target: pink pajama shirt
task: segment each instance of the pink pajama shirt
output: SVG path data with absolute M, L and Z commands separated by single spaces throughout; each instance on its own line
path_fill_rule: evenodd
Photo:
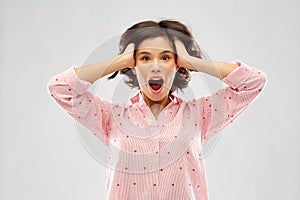
M 239 66 L 226 77 L 221 80 L 229 86 L 217 91 L 211 95 L 185 101 L 171 94 L 172 102 L 165 107 L 156 119 L 142 97 L 140 93 L 131 98 L 131 104 L 127 105 L 123 103 L 111 103 L 87 91 L 92 83 L 79 79 L 75 72 L 76 65 L 61 73 L 54 76 L 49 80 L 48 87 L 49 93 L 62 109 L 87 129 L 110 150 L 108 162 L 105 199 L 114 200 L 192 200 L 208 200 L 208 192 L 205 164 L 203 159 L 202 150 L 209 140 L 218 134 L 238 117 L 261 92 L 266 84 L 267 78 L 265 73 L 256 68 L 250 67 L 241 61 L 233 61 Z

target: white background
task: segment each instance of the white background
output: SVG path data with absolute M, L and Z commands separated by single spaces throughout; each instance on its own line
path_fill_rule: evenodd
M 241 60 L 251 66 L 259 68 L 268 75 L 267 85 L 262 94 L 233 124 L 224 130 L 222 136 L 213 152 L 206 159 L 210 200 L 265 200 L 300 199 L 300 149 L 299 102 L 300 92 L 299 88 L 300 68 L 300 23 L 299 0 L 256 0 L 240 1 L 236 0 L 218 1 L 214 0 L 168 1 L 83 1 L 42 1 L 0 0 L 0 7 L 0 120 L 0 200 L 29 200 L 61 200 L 103 199 L 105 188 L 105 168 L 90 155 L 83 146 L 75 130 L 74 121 L 56 105 L 50 97 L 47 90 L 47 82 L 52 76 L 65 70 L 74 64 L 81 65 L 90 53 L 104 41 L 120 33 L 133 24 L 142 20 L 151 19 L 158 20 L 164 18 L 178 19 L 190 26 L 194 35 L 212 60 L 224 61 Z

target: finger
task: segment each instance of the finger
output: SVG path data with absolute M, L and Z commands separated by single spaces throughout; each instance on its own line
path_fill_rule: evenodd
M 186 50 L 184 45 L 182 41 L 178 40 L 176 42 L 175 40 L 176 51 L 177 49 L 177 54 L 181 55 L 185 55 L 186 54 Z
M 184 47 L 184 45 L 182 41 L 178 39 L 176 39 L 175 42 L 176 48 L 177 46 L 180 47 Z

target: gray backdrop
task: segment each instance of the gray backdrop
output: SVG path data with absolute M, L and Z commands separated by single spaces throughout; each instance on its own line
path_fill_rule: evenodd
M 168 18 L 181 20 L 191 26 L 195 37 L 212 60 L 229 61 L 239 59 L 266 72 L 268 76 L 267 86 L 257 100 L 230 126 L 225 129 L 221 138 L 213 151 L 206 159 L 210 200 L 231 200 L 300 199 L 300 146 L 299 107 L 300 49 L 300 23 L 299 0 L 257 0 L 239 1 L 235 0 L 219 1 L 195 1 L 99 1 L 31 1 L 0 0 L 0 94 L 1 98 L 0 109 L 1 113 L 0 154 L 0 200 L 39 199 L 48 200 L 61 199 L 67 200 L 103 199 L 105 188 L 105 168 L 90 155 L 83 146 L 76 132 L 73 120 L 69 117 L 53 102 L 47 91 L 47 83 L 50 77 L 65 70 L 74 64 L 81 65 L 92 51 L 103 42 L 115 35 L 119 34 L 132 24 L 142 20 Z

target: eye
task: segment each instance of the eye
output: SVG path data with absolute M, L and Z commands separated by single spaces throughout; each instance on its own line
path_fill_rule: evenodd
M 150 57 L 148 56 L 144 56 L 140 59 L 144 61 L 149 61 L 150 59 Z
M 165 61 L 170 59 L 170 57 L 171 56 L 166 55 L 162 56 L 162 60 L 166 60 Z

